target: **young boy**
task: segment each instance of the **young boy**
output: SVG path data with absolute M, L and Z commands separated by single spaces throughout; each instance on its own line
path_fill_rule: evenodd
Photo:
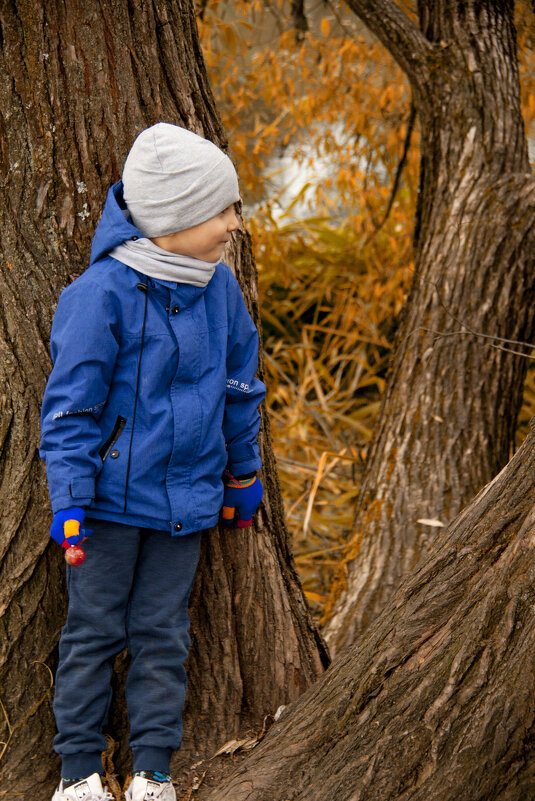
M 189 646 L 187 606 L 198 560 L 201 531 L 216 524 L 222 507 L 224 523 L 248 527 L 262 497 L 262 487 L 254 472 L 261 467 L 257 442 L 260 403 L 266 391 L 257 377 L 258 337 L 233 273 L 219 259 L 238 222 L 233 205 L 240 199 L 237 178 L 232 162 L 212 143 L 178 126 L 160 123 L 140 133 L 125 162 L 123 180 L 111 188 L 93 242 L 89 269 L 62 292 L 52 326 L 51 349 L 54 366 L 43 398 L 41 456 L 45 459 L 53 512 L 52 537 L 64 548 L 85 539 L 86 561 L 79 567 L 66 567 L 70 606 L 60 642 L 54 706 L 58 732 L 53 745 L 62 760 L 61 780 L 52 801 L 112 799 L 101 782 L 101 753 L 107 745 L 102 732 L 110 705 L 110 679 L 114 658 L 127 644 L 131 658 L 126 690 L 135 775 L 125 797 L 130 801 L 176 801 L 169 773 L 171 753 L 180 747 L 186 680 L 184 665 Z

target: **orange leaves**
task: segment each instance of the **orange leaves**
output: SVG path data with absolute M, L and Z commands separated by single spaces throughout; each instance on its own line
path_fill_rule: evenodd
M 299 569 L 307 596 L 319 614 L 327 594 L 332 574 L 352 524 L 353 509 L 359 492 L 362 465 L 378 411 L 395 323 L 411 277 L 409 236 L 396 240 L 389 227 L 363 248 L 359 220 L 349 220 L 336 227 L 328 218 L 293 219 L 285 215 L 276 222 L 271 216 L 258 214 L 248 223 L 256 243 L 264 337 L 268 399 L 278 466 Z
M 362 37 L 352 16 L 342 3 L 334 3 L 332 15 L 309 19 L 311 30 L 300 43 L 296 43 L 294 31 L 289 28 L 290 12 L 282 3 L 266 5 L 239 0 L 230 5 L 217 0 L 208 7 L 200 27 L 202 41 L 219 108 L 237 160 L 244 197 L 248 203 L 261 201 L 265 188 L 262 174 L 273 169 L 272 161 L 284 150 L 293 149 L 298 160 L 299 149 L 329 157 L 332 166 L 330 180 L 340 193 L 343 204 L 349 208 L 360 201 L 364 172 L 353 172 L 361 160 L 367 164 L 369 190 L 373 191 L 375 167 L 382 163 L 390 171 L 399 152 L 399 143 L 392 134 L 392 122 L 398 128 L 407 115 L 408 97 L 406 82 L 399 69 L 380 46 Z M 325 194 L 323 180 L 318 176 L 314 188 L 318 198 Z

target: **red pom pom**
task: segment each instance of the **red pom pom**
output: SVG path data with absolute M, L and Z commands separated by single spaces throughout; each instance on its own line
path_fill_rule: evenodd
M 75 546 L 71 546 L 65 550 L 65 559 L 68 564 L 72 566 L 78 566 L 82 564 L 85 560 L 86 554 L 83 548 L 78 545 L 73 545 Z

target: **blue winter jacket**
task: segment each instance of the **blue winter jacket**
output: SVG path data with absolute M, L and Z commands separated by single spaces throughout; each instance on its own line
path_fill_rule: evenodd
M 53 512 L 73 506 L 88 506 L 90 516 L 184 535 L 216 524 L 223 501 L 222 474 L 227 466 L 234 476 L 249 473 L 261 466 L 257 440 L 260 419 L 258 407 L 266 392 L 263 383 L 257 379 L 258 334 L 245 305 L 239 286 L 229 267 L 220 262 L 206 288 L 151 279 L 107 255 L 110 249 L 128 239 L 143 235 L 125 216 L 121 181 L 111 188 L 92 245 L 90 267 L 62 292 L 52 325 L 51 352 L 54 365 L 46 388 L 41 411 L 42 434 L 40 456 L 45 459 Z

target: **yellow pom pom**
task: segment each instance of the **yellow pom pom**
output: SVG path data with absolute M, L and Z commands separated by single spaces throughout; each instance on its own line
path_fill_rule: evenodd
M 64 533 L 66 538 L 77 536 L 79 536 L 80 530 L 80 524 L 78 520 L 70 519 L 64 522 Z

